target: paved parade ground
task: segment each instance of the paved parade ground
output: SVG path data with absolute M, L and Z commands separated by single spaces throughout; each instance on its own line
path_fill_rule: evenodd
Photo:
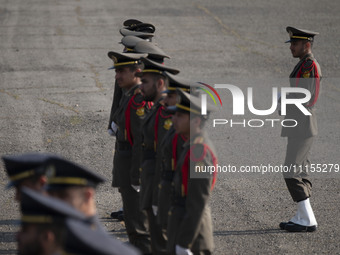
M 134 18 L 154 24 L 156 28 L 154 42 L 172 57 L 165 64 L 181 70 L 180 76 L 211 84 L 233 84 L 239 87 L 246 96 L 247 87 L 253 87 L 255 108 L 264 109 L 270 108 L 272 87 L 289 87 L 288 76 L 298 61 L 292 58 L 289 48 L 286 26 L 293 26 L 319 32 L 315 38 L 313 52 L 321 67 L 323 76 L 321 93 L 317 108 L 319 132 L 311 152 L 311 160 L 314 165 L 321 164 L 323 172 L 312 172 L 313 191 L 311 203 L 319 225 L 318 230 L 312 233 L 289 233 L 279 229 L 279 223 L 291 219 L 296 209 L 280 173 L 240 173 L 240 169 L 268 166 L 281 166 L 284 161 L 287 139 L 280 137 L 281 127 L 280 120 L 274 125 L 264 119 L 283 119 L 277 113 L 267 116 L 255 116 L 246 109 L 245 115 L 232 116 L 232 98 L 228 90 L 218 89 L 224 107 L 213 114 L 210 119 L 228 119 L 228 124 L 213 126 L 211 120 L 206 122 L 206 131 L 214 142 L 220 165 L 237 170 L 218 174 L 217 182 L 211 200 L 212 216 L 214 227 L 215 254 L 340 254 L 339 212 L 340 198 L 340 85 L 340 15 L 340 2 L 329 0 L 320 1 L 218 0 L 213 1 L 115 0 L 0 0 L 0 155 L 28 152 L 47 152 L 56 153 L 87 167 L 106 177 L 107 182 L 99 188 L 96 199 L 101 221 L 106 229 L 122 241 L 127 241 L 123 224 L 110 218 L 110 213 L 121 207 L 120 193 L 111 187 L 111 173 L 115 140 L 107 132 L 114 85 L 114 71 L 107 69 L 113 65 L 106 53 L 111 50 L 122 51 L 120 29 L 124 20 Z M 0 254 L 16 254 L 16 243 L 15 238 L 20 219 L 18 204 L 13 200 L 14 190 L 5 190 L 8 179 L 1 163 L 0 168 Z M 247 122 L 254 119 L 265 121 L 263 127 L 251 127 Z M 230 125 L 231 121 L 244 122 L 248 125 Z

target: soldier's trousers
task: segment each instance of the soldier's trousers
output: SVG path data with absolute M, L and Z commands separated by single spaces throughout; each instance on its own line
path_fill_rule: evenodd
M 314 140 L 314 137 L 304 138 L 292 137 L 288 137 L 288 141 L 287 145 L 286 156 L 284 165 L 290 168 L 290 172 L 284 173 L 285 182 L 293 200 L 297 202 L 304 200 L 310 197 L 311 193 L 312 185 L 308 177 L 308 170 L 310 163 L 308 156 Z
M 152 247 L 152 254 L 163 255 L 164 255 L 168 254 L 166 250 L 166 239 L 162 230 L 161 226 L 157 223 L 157 219 L 153 212 L 152 208 L 146 210 L 148 217 L 149 224 L 150 228 L 151 241 Z
M 149 231 L 149 227 L 146 213 L 140 209 L 140 200 L 139 193 L 134 190 L 131 186 L 120 187 L 120 190 L 122 198 L 123 203 L 124 219 L 127 233 L 129 238 L 129 242 L 136 247 L 141 250 L 143 254 L 151 253 L 151 243 Z

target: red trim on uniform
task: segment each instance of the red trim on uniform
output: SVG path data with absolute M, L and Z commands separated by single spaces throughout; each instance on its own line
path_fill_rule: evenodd
M 203 152 L 201 156 L 198 158 L 195 157 L 193 153 L 192 154 L 190 157 L 192 161 L 197 162 L 202 161 L 206 155 L 207 151 L 207 147 L 205 145 L 203 148 Z M 197 146 L 195 145 L 193 145 L 192 148 L 193 149 Z
M 183 136 L 185 135 L 181 134 L 181 137 L 184 142 L 185 142 L 190 138 Z
M 316 79 L 315 84 L 316 88 L 315 86 L 315 93 L 313 102 L 310 104 L 306 106 L 308 107 L 313 106 L 316 102 L 318 98 L 319 94 L 320 86 L 320 78 L 317 67 L 314 61 L 313 62 L 313 67 L 315 71 L 315 75 L 314 75 L 315 77 L 314 78 Z
M 172 170 L 174 171 L 176 169 L 177 161 L 177 148 L 178 138 L 178 134 L 175 134 L 175 135 L 172 140 Z
M 189 170 L 190 166 L 189 159 L 190 158 L 193 156 L 193 149 L 195 148 L 195 144 L 194 146 L 192 146 L 186 154 L 181 171 L 182 173 L 182 196 L 186 196 L 188 191 L 188 184 Z M 216 157 L 208 145 L 204 144 L 202 144 L 204 147 L 204 156 L 206 155 L 206 151 L 209 151 L 210 155 L 211 154 L 214 167 L 217 169 L 217 159 Z M 212 191 L 214 187 L 216 182 L 217 172 L 216 170 L 213 174 L 213 179 L 211 189 Z M 201 157 L 202 159 L 200 160 L 203 160 L 203 157 Z
M 314 67 L 314 71 L 315 73 L 313 78 L 315 78 L 316 79 L 315 84 L 315 93 L 314 98 L 312 102 L 306 106 L 309 107 L 313 106 L 316 102 L 318 98 L 319 94 L 320 86 L 320 77 L 318 72 L 317 67 L 314 61 L 312 61 L 312 64 L 308 67 L 305 66 L 305 63 L 307 63 L 307 59 L 301 66 L 298 73 L 297 72 L 296 83 L 296 87 L 298 86 L 299 80 L 301 76 L 302 72 L 302 68 L 306 68 L 309 73 L 313 70 Z M 307 69 L 307 68 L 310 68 L 308 69 L 310 70 Z
M 131 108 L 135 110 L 137 110 L 144 107 L 146 103 L 147 102 L 143 101 L 140 103 L 136 103 L 135 101 L 135 97 L 138 95 L 136 94 L 132 96 L 129 101 L 127 107 L 125 111 L 125 128 L 127 139 L 132 147 L 133 143 L 133 139 L 131 129 Z
M 133 96 L 132 96 L 128 103 L 125 113 L 125 128 L 127 136 L 128 142 L 129 140 L 130 145 L 133 145 L 133 140 L 131 132 L 131 120 L 130 118 L 131 114 L 131 110 L 132 102 L 133 102 L 136 95 L 135 95 Z
M 172 115 L 173 114 L 165 115 L 161 112 L 160 113 L 161 117 L 164 118 L 170 118 Z M 164 114 L 166 109 L 164 106 L 163 106 L 161 106 L 161 109 L 164 110 Z

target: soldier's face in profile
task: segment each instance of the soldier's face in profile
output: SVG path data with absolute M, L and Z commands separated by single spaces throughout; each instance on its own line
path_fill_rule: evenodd
M 294 58 L 301 58 L 307 54 L 308 52 L 307 44 L 306 42 L 302 40 L 297 40 L 299 41 L 292 41 L 290 47 L 291 52 Z
M 158 92 L 157 89 L 157 81 L 152 75 L 145 73 L 147 74 L 143 74 L 141 81 L 142 82 L 140 88 L 145 101 L 153 101 L 156 97 Z
M 79 211 L 80 211 L 86 215 L 90 216 L 88 213 L 88 209 L 86 201 L 87 201 L 86 192 L 87 189 L 91 189 L 92 188 L 84 187 L 71 187 L 62 189 L 59 190 L 49 191 L 48 194 L 53 197 L 62 200 L 66 203 L 67 203 Z
M 126 66 L 124 67 L 120 67 L 115 69 L 116 74 L 115 77 L 117 83 L 119 87 L 127 89 L 129 89 L 139 82 L 139 78 L 135 76 L 136 71 L 131 71 L 130 67 Z
M 21 199 L 21 188 L 24 187 L 32 189 L 39 192 L 43 192 L 43 190 L 42 189 L 46 182 L 46 177 L 44 176 L 42 176 L 38 178 L 29 178 L 22 181 L 17 185 L 15 187 L 15 200 L 19 202 Z
M 177 134 L 182 134 L 188 137 L 190 136 L 190 114 L 188 113 L 176 112 L 172 117 L 172 121 Z
M 41 235 L 38 230 L 37 226 L 34 224 L 24 224 L 26 223 L 22 224 L 21 228 L 17 235 L 18 247 L 18 254 L 21 255 L 42 255 L 43 253 L 43 248 L 41 244 Z
M 168 93 L 164 99 L 164 102 L 165 106 L 172 106 L 176 105 L 177 101 L 177 93 Z

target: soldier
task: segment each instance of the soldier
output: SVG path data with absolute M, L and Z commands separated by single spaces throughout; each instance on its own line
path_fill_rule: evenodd
M 74 208 L 87 216 L 89 221 L 102 228 L 96 213 L 97 213 L 95 195 L 98 184 L 102 183 L 106 180 L 99 175 L 84 167 L 68 160 L 55 155 L 50 157 L 47 163 L 48 164 L 46 174 L 48 178 L 48 182 L 46 188 L 48 194 L 53 197 L 60 199 L 74 207 Z
M 92 229 L 89 225 L 79 221 L 72 219 L 67 219 L 66 222 L 67 238 L 63 250 L 63 254 L 84 255 L 123 255 L 136 255 L 141 254 L 135 248 L 131 247 L 120 242 L 114 239 L 104 232 L 99 229 Z
M 180 102 L 173 108 L 176 112 L 173 116 L 173 124 L 177 134 L 182 135 L 188 139 L 184 145 L 183 151 L 178 159 L 176 166 L 175 174 L 173 178 L 173 200 L 169 215 L 167 232 L 168 236 L 168 251 L 172 254 L 182 255 L 187 254 L 211 254 L 214 246 L 213 241 L 213 237 L 211 215 L 209 204 L 209 199 L 216 179 L 216 175 L 205 171 L 207 167 L 217 167 L 217 159 L 210 141 L 203 132 L 203 127 L 206 117 L 201 115 L 201 99 L 180 90 L 178 90 L 180 97 Z M 206 110 L 210 111 L 213 109 L 208 105 Z
M 143 156 L 141 172 L 141 208 L 147 212 L 149 222 L 153 254 L 165 254 L 166 241 L 162 233 L 160 225 L 156 222 L 156 208 L 151 206 L 156 199 L 154 196 L 155 184 L 154 179 L 156 171 L 156 155 L 158 152 L 158 145 L 172 124 L 170 115 L 162 104 L 163 96 L 162 92 L 166 90 L 168 81 L 164 73 L 166 71 L 176 74 L 180 71 L 166 66 L 146 58 L 142 58 L 144 68 L 142 72 L 135 75 L 141 76 L 141 89 L 144 99 L 145 100 L 154 104 L 151 110 L 145 117 L 142 130 L 143 134 Z
M 78 220 L 85 221 L 85 216 L 81 213 L 70 206 L 59 200 L 41 194 L 27 188 L 22 188 L 21 211 L 22 214 L 21 219 L 21 228 L 17 235 L 18 247 L 18 254 L 23 255 L 56 255 L 61 253 L 66 233 L 65 222 L 66 218 L 71 218 Z
M 122 198 L 125 224 L 130 243 L 139 248 L 144 254 L 151 253 L 151 245 L 146 213 L 141 210 L 140 205 L 140 175 L 139 168 L 141 163 L 142 135 L 141 131 L 142 121 L 149 108 L 149 104 L 145 102 L 139 88 L 140 82 L 140 78 L 134 75 L 141 72 L 141 66 L 140 57 L 147 54 L 124 53 L 110 52 L 107 54 L 114 62 L 114 66 L 116 74 L 115 78 L 117 83 L 124 93 L 123 94 L 118 108 L 113 116 L 113 120 L 116 124 L 118 128 L 116 139 L 116 148 L 114 157 L 113 176 L 113 186 L 119 187 Z
M 297 202 L 297 211 L 295 216 L 288 222 L 280 222 L 280 228 L 292 232 L 301 232 L 303 231 L 312 232 L 316 230 L 317 224 L 309 199 L 311 192 L 312 184 L 308 177 L 308 168 L 310 164 L 308 157 L 309 152 L 313 144 L 314 138 L 317 134 L 317 124 L 315 106 L 319 95 L 321 75 L 321 70 L 319 65 L 312 53 L 313 37 L 319 33 L 290 27 L 285 28 L 289 34 L 290 38 L 289 42 L 291 43 L 290 49 L 294 58 L 299 58 L 300 60 L 290 75 L 290 87 L 299 87 L 307 89 L 311 92 L 311 100 L 303 105 L 311 115 L 305 115 L 294 105 L 287 105 L 287 113 L 284 119 L 292 119 L 296 120 L 298 124 L 294 127 L 283 127 L 281 137 L 288 137 L 286 156 L 284 165 L 292 168 L 291 172 L 284 175 L 287 187 L 294 201 Z M 291 99 L 298 98 L 302 94 L 296 93 L 291 93 L 286 97 Z
M 121 35 L 131 37 L 137 38 L 141 40 L 152 41 L 152 37 L 154 36 L 155 28 L 152 24 L 142 22 L 138 20 L 133 19 L 129 19 L 123 22 L 123 26 L 120 30 Z M 113 116 L 115 112 L 119 105 L 119 103 L 123 93 L 121 89 L 115 81 L 115 85 L 112 105 L 111 108 L 108 129 L 108 133 L 112 136 L 114 136 L 117 129 L 116 125 L 113 121 Z M 124 220 L 123 214 L 123 210 L 121 209 L 111 213 L 111 217 L 120 220 Z M 125 47 L 123 52 L 129 52 L 131 51 L 127 46 L 123 44 Z M 146 52 L 141 52 L 144 53 Z
M 47 181 L 47 178 L 45 174 L 46 170 L 45 164 L 47 159 L 49 158 L 49 154 L 35 153 L 28 153 L 24 154 L 18 155 L 13 155 L 3 156 L 2 158 L 4 162 L 7 173 L 10 180 L 6 188 L 15 187 L 15 200 L 19 202 L 21 199 L 21 187 L 26 187 L 40 192 L 44 190 L 43 189 Z
M 181 134 L 176 134 L 173 124 L 164 137 L 159 147 L 160 152 L 157 157 L 156 169 L 160 169 L 156 173 L 155 181 L 160 184 L 155 188 L 157 189 L 156 194 L 154 197 L 159 199 L 153 204 L 158 206 L 157 219 L 163 230 L 166 231 L 168 218 L 168 212 L 170 208 L 171 196 L 171 184 L 173 180 L 174 171 L 176 167 L 177 161 L 183 149 L 183 145 L 188 139 Z M 200 84 L 191 81 L 166 72 L 165 73 L 169 81 L 169 85 L 167 91 L 166 90 L 167 95 L 164 99 L 164 104 L 166 107 L 175 105 L 178 100 L 177 88 L 190 93 L 198 87 L 200 87 Z
M 120 29 L 120 32 L 122 36 L 132 36 L 138 38 L 142 40 L 151 41 L 153 36 L 154 36 L 155 28 L 152 24 L 142 22 L 138 20 L 133 19 L 129 19 L 123 22 L 124 27 Z M 116 128 L 112 123 L 112 118 L 115 111 L 118 108 L 120 99 L 122 95 L 122 91 L 118 84 L 115 84 L 115 86 L 112 106 L 111 109 L 110 116 L 109 120 L 108 131 L 110 135 L 114 135 Z M 125 47 L 124 52 L 129 52 L 129 48 Z

